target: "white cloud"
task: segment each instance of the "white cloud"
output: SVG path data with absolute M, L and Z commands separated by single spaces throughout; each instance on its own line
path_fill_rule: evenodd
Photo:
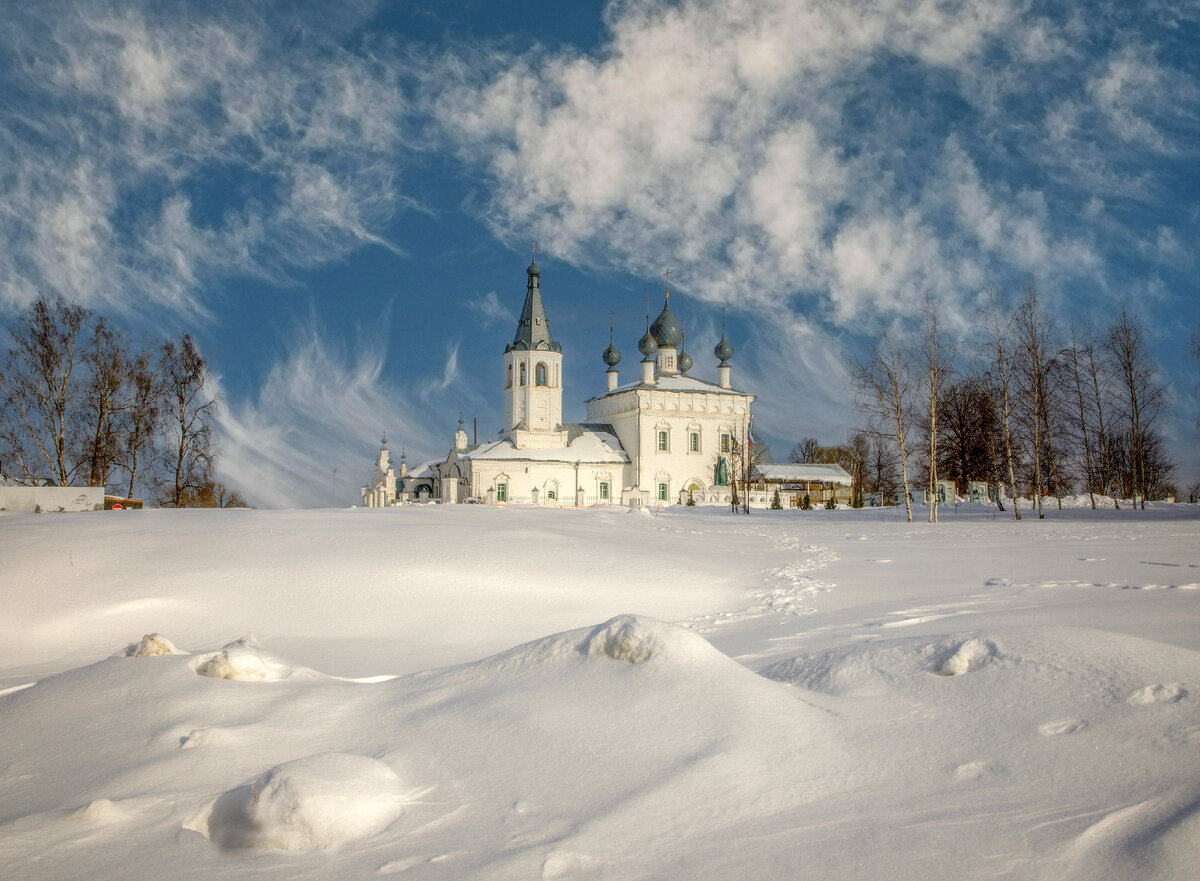
M 289 27 L 283 30 L 263 11 L 223 7 L 79 2 L 25 6 L 0 26 L 0 51 L 10 58 L 10 98 L 0 110 L 0 160 L 8 172 L 0 179 L 0 230 L 7 254 L 0 261 L 0 299 L 20 307 L 35 290 L 94 305 L 134 309 L 153 302 L 195 315 L 205 312 L 205 292 L 215 280 L 242 274 L 285 280 L 290 270 L 336 259 L 367 242 L 389 246 L 379 235 L 382 224 L 403 202 L 397 185 L 405 104 L 394 69 L 373 56 L 348 52 L 327 29 L 306 31 L 296 40 L 305 16 L 289 8 Z M 347 8 L 349 19 L 363 11 Z
M 1137 142 L 1152 149 L 1165 150 L 1169 145 L 1151 120 L 1169 97 L 1163 72 L 1149 51 L 1129 47 L 1110 58 L 1104 70 L 1090 81 L 1088 90 L 1097 107 L 1114 132 L 1125 141 Z
M 240 491 L 254 505 L 266 507 L 302 507 L 359 504 L 359 488 L 384 432 L 396 447 L 404 446 L 419 459 L 447 446 L 428 430 L 429 412 L 404 395 L 404 387 L 383 381 L 384 341 L 359 338 L 351 351 L 324 337 L 314 321 L 299 331 L 286 359 L 273 367 L 255 398 L 224 405 L 218 419 L 221 480 Z
M 831 281 L 831 293 L 837 319 L 849 323 L 869 312 L 880 313 L 897 312 L 911 314 L 919 312 L 927 292 L 951 289 L 957 279 L 951 276 L 937 237 L 916 211 L 898 215 L 868 215 L 849 222 L 839 232 L 832 246 L 833 277 Z
M 447 344 L 445 358 L 440 376 L 429 378 L 423 384 L 419 393 L 421 400 L 427 402 L 448 389 L 461 379 L 458 364 L 460 341 L 455 341 Z
M 467 306 L 475 312 L 480 324 L 486 327 L 496 324 L 505 325 L 515 325 L 517 319 L 514 313 L 502 303 L 496 291 L 489 291 L 487 294 L 467 301 Z
M 1139 243 L 1139 250 L 1149 258 L 1164 265 L 1180 267 L 1189 267 L 1194 261 L 1194 254 L 1185 245 L 1173 229 L 1166 226 L 1160 226 L 1155 229 L 1151 238 L 1145 239 Z
M 669 263 L 682 292 L 713 302 L 726 302 L 753 310 L 777 310 L 798 292 L 832 291 L 831 315 L 850 320 L 864 303 L 883 310 L 906 309 L 910 300 L 878 285 L 946 285 L 966 261 L 951 262 L 918 201 L 898 194 L 933 182 L 888 179 L 877 172 L 876 159 L 895 147 L 887 132 L 867 131 L 868 143 L 847 145 L 841 113 L 844 103 L 862 93 L 854 78 L 879 55 L 904 53 L 935 67 L 969 67 L 990 37 L 1010 26 L 1015 12 L 1008 3 L 820 3 L 801 0 L 622 4 L 609 8 L 610 43 L 594 56 L 559 55 L 538 63 L 520 59 L 475 74 L 439 95 L 434 110 L 463 156 L 486 163 L 497 184 L 488 219 L 503 239 L 532 232 L 556 255 L 575 262 L 656 275 Z M 894 229 L 903 237 L 883 254 L 870 239 Z M 900 254 L 901 244 L 920 248 L 916 253 Z

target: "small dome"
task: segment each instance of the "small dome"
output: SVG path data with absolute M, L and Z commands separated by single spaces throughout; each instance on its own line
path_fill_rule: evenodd
M 536 260 L 533 260 L 527 270 L 527 275 L 532 278 L 533 277 L 540 277 L 540 268 L 536 262 Z
M 720 359 L 720 366 L 728 366 L 728 362 L 734 351 L 732 345 L 728 342 L 723 334 L 721 340 L 714 349 L 714 355 Z
M 621 360 L 621 354 L 611 342 L 604 352 L 602 358 L 605 364 L 610 367 L 615 367 Z
M 665 303 L 662 311 L 650 328 L 658 347 L 678 347 L 683 340 L 684 330 L 682 326 L 669 310 L 669 303 Z
M 652 359 L 659 347 L 655 339 L 650 330 L 648 330 L 639 343 L 638 350 L 648 359 Z
M 693 360 L 686 350 L 681 350 L 678 359 L 678 368 L 680 373 L 686 373 L 693 365 Z

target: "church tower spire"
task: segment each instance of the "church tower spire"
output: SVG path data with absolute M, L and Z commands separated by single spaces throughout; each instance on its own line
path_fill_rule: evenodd
M 514 339 L 504 351 L 521 350 L 546 350 L 561 353 L 561 345 L 555 342 L 551 333 L 542 298 L 540 284 L 540 268 L 534 258 L 527 270 L 527 292 Z
M 561 429 L 562 409 L 561 373 L 562 367 L 562 346 L 553 339 L 543 302 L 540 284 L 541 270 L 534 258 L 527 270 L 527 290 L 521 314 L 513 340 L 506 347 L 504 353 L 505 399 L 505 435 L 518 447 L 539 446 L 556 442 Z
M 621 352 L 614 346 L 613 335 L 613 313 L 610 311 L 610 342 L 608 347 L 602 355 L 602 359 L 608 368 L 606 372 L 606 391 L 613 391 L 618 386 L 618 373 L 617 366 L 621 360 Z
M 649 333 L 653 336 L 657 347 L 657 367 L 660 374 L 673 374 L 678 373 L 677 352 L 683 338 L 683 328 L 671 311 L 669 305 L 669 281 L 670 269 L 665 272 L 666 283 L 663 309 L 649 329 Z
M 730 376 L 731 368 L 730 359 L 733 354 L 733 346 L 726 340 L 725 325 L 725 307 L 723 307 L 722 326 L 722 338 L 714 349 L 714 355 L 719 359 L 718 368 L 718 386 L 726 389 L 731 388 Z

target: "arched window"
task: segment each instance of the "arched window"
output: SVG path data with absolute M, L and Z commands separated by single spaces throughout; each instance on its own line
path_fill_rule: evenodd
M 512 366 L 510 363 L 507 368 L 506 388 L 512 388 L 512 378 L 513 374 L 512 370 Z
M 523 363 L 521 363 L 520 368 L 520 373 L 519 382 L 520 386 L 526 386 L 526 365 Z
M 538 386 L 546 386 L 546 364 L 539 362 L 536 367 L 535 374 L 535 384 Z
M 700 433 L 697 431 L 691 431 L 689 434 L 689 452 L 696 453 L 700 453 Z
M 669 451 L 669 435 L 667 430 L 659 430 L 657 433 L 657 449 L 664 452 Z

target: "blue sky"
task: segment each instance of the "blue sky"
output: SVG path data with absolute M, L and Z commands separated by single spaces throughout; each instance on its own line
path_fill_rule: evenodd
M 0 32 L 0 310 L 10 318 L 41 293 L 64 295 L 154 335 L 191 329 L 220 380 L 223 478 L 260 506 L 354 504 L 383 432 L 414 461 L 447 450 L 460 412 L 485 440 L 501 426 L 501 354 L 521 306 L 530 241 L 536 237 L 551 328 L 564 347 L 566 418 L 582 419 L 582 401 L 602 388 L 610 312 L 629 377 L 647 311 L 661 308 L 662 271 L 672 269 L 672 310 L 686 321 L 695 374 L 712 379 L 724 305 L 734 346 L 734 384 L 759 394 L 755 424 L 780 455 L 803 435 L 837 443 L 858 420 L 848 376 L 855 359 L 885 328 L 903 334 L 932 296 L 968 355 L 981 335 L 976 308 L 988 284 L 1013 301 L 1030 282 L 1043 294 L 1059 326 L 1107 321 L 1122 298 L 1144 319 L 1173 403 L 1162 423 L 1185 483 L 1198 477 L 1196 363 L 1187 358 L 1188 335 L 1200 319 L 1196 250 L 1200 218 L 1200 3 L 1095 3 L 760 0 L 679 3 L 627 2 L 47 2 L 6 5 Z

